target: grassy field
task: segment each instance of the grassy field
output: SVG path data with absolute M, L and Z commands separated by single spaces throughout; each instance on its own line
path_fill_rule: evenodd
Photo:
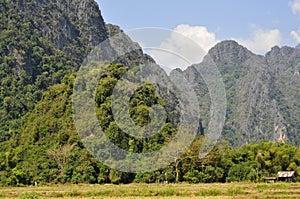
M 181 199 L 202 198 L 272 198 L 300 198 L 300 183 L 279 183 L 267 184 L 263 183 L 259 184 L 251 183 L 229 183 L 219 184 L 170 184 L 166 185 L 156 184 L 140 184 L 118 185 L 56 185 L 32 187 L 0 187 L 0 198 L 15 198 L 26 199 L 49 198 L 94 198 L 135 199 L 145 198 L 149 199 L 156 198 Z

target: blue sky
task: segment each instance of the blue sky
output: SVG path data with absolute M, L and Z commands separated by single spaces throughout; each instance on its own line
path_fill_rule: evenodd
M 105 22 L 118 25 L 127 32 L 134 29 L 148 27 L 157 27 L 171 29 L 194 41 L 204 50 L 204 55 L 212 47 L 219 42 L 224 40 L 233 39 L 253 52 L 257 54 L 263 55 L 276 45 L 281 46 L 295 46 L 300 43 L 300 0 L 222 0 L 212 0 L 208 1 L 194 0 L 179 1 L 173 0 L 97 0 Z M 156 47 L 165 49 L 170 52 L 175 52 L 182 55 L 187 55 L 191 54 L 198 59 L 199 55 L 189 48 L 181 48 L 185 43 L 180 38 L 171 36 Z M 186 66 L 179 66 L 172 63 L 181 63 L 173 57 L 166 58 L 162 53 L 147 51 L 160 65 L 172 68 L 180 67 L 185 70 Z M 143 41 L 138 40 L 128 33 L 134 41 L 139 42 L 143 48 Z

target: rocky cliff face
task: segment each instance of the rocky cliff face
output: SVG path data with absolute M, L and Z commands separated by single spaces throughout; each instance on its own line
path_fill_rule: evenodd
M 132 41 L 129 36 L 126 35 L 123 30 L 121 30 L 119 26 L 114 25 L 110 24 L 106 24 L 106 26 L 107 34 L 110 39 L 109 38 L 110 47 L 114 52 L 117 55 L 124 55 L 119 57 L 114 61 L 117 63 L 121 63 L 127 66 L 137 66 L 141 64 L 148 64 L 146 63 L 152 64 L 156 62 L 149 56 L 145 54 L 144 53 L 138 43 Z M 123 53 L 125 52 L 130 52 L 128 53 Z
M 299 95 L 300 87 L 300 78 L 299 74 L 300 66 L 300 51 L 298 48 L 284 47 L 280 48 L 274 47 L 270 52 L 266 54 L 266 59 L 267 63 L 270 68 L 272 77 L 272 96 L 274 100 L 277 103 L 280 114 L 277 118 L 283 121 L 276 125 L 274 130 L 280 134 L 285 134 L 290 142 L 299 144 L 299 134 L 300 104 L 299 100 L 300 94 Z
M 85 42 L 92 46 L 97 44 L 105 39 L 107 36 L 104 22 L 97 4 L 94 0 L 86 0 L 82 1 L 76 0 L 54 0 L 56 1 L 46 0 L 41 1 L 31 0 L 27 1 L 17 0 L 15 3 L 14 11 L 22 13 L 26 19 L 28 19 L 34 23 L 36 29 L 41 32 L 43 36 L 49 39 L 59 49 L 63 49 L 67 45 L 76 41 L 79 42 Z
M 0 46 L 0 129 L 0 141 L 7 139 L 19 127 L 20 119 L 24 114 L 33 109 L 35 103 L 41 99 L 41 93 L 50 86 L 61 82 L 65 75 L 69 75 L 77 71 L 86 55 L 89 53 L 93 46 L 109 37 L 96 1 L 90 0 L 59 0 L 55 1 L 45 0 L 40 1 L 36 0 L 30 0 L 26 1 L 20 0 L 5 0 L 0 2 L 0 13 L 1 17 L 0 28 L 1 33 Z
M 299 130 L 299 116 L 300 111 L 299 106 L 300 77 L 299 75 L 300 53 L 299 49 L 286 47 L 275 47 L 264 56 L 255 55 L 251 52 L 234 41 L 225 41 L 218 44 L 210 50 L 208 56 L 210 56 L 217 66 L 223 78 L 226 89 L 228 109 L 227 107 L 226 122 L 223 131 L 223 138 L 227 139 L 234 145 L 240 145 L 253 142 L 266 141 L 270 141 L 291 142 L 295 144 L 299 144 L 299 135 L 296 134 Z M 200 64 L 188 68 L 184 73 L 195 84 L 195 89 L 198 93 L 200 101 L 202 105 L 202 117 L 204 121 L 204 126 L 207 125 L 210 106 L 210 100 L 208 91 L 202 78 L 193 68 L 202 66 Z

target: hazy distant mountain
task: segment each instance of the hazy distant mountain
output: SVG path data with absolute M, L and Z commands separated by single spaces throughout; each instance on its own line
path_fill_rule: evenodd
M 276 46 L 264 56 L 256 55 L 234 41 L 223 41 L 211 49 L 208 54 L 216 64 L 223 77 L 226 89 L 227 99 L 227 107 L 226 121 L 223 132 L 223 138 L 230 141 L 232 145 L 240 145 L 248 143 L 263 141 L 271 141 L 290 142 L 298 145 L 300 142 L 299 132 L 300 128 L 300 103 L 299 99 L 300 95 L 300 78 L 299 74 L 300 66 L 300 50 L 296 48 L 286 47 L 280 48 Z M 198 93 L 202 102 L 206 105 L 210 104 L 210 98 L 204 82 L 194 68 L 201 67 L 201 64 L 192 66 L 183 73 L 195 84 L 195 89 Z M 209 112 L 209 108 L 203 107 L 203 115 L 204 127 L 207 126 Z

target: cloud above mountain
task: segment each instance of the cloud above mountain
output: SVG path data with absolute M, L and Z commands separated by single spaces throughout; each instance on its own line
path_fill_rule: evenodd
M 300 0 L 294 0 L 293 2 L 289 2 L 289 4 L 292 10 L 293 14 L 296 14 L 294 15 L 299 14 L 300 14 Z
M 216 37 L 215 33 L 208 31 L 207 27 L 201 26 L 192 26 L 184 24 L 179 25 L 171 31 L 169 37 L 162 42 L 159 47 L 160 50 L 152 50 L 147 52 L 156 60 L 156 62 L 165 67 L 172 69 L 179 68 L 184 69 L 189 66 L 193 64 L 200 63 L 203 59 L 203 58 L 207 53 L 209 49 L 219 42 Z
M 278 29 L 264 30 L 253 26 L 252 30 L 252 34 L 250 38 L 246 39 L 238 38 L 233 38 L 233 39 L 253 52 L 259 54 L 264 54 L 276 45 L 280 45 L 282 38 L 280 31 Z
M 186 37 L 190 38 L 191 39 L 195 42 L 206 52 L 208 52 L 210 48 L 212 48 L 215 44 L 219 42 L 220 41 L 216 39 L 216 36 L 214 32 L 209 32 L 207 28 L 204 26 L 192 26 L 184 24 L 180 24 L 182 25 L 179 25 L 173 30 L 181 34 Z
M 300 16 L 300 0 L 294 0 L 293 2 L 289 2 L 289 7 L 290 5 L 293 14 L 296 15 Z M 290 32 L 290 34 L 293 38 L 293 39 L 299 43 L 300 43 L 300 29 L 299 27 L 298 31 L 293 30 L 293 31 Z
M 171 31 L 169 37 L 162 41 L 158 49 L 154 50 L 147 51 L 156 61 L 158 63 L 162 66 L 172 69 L 179 68 L 184 69 L 189 66 L 193 64 L 200 63 L 209 50 L 220 41 L 217 37 L 215 33 L 210 31 L 204 26 L 192 26 L 185 24 L 179 25 Z M 264 54 L 276 45 L 280 45 L 282 38 L 281 32 L 277 29 L 273 29 L 267 30 L 261 29 L 253 25 L 252 28 L 252 35 L 248 38 L 231 38 L 247 48 L 253 52 L 257 54 Z
M 300 43 L 300 38 L 299 34 L 295 31 L 291 31 L 291 33 L 290 33 L 293 38 L 299 43 Z

